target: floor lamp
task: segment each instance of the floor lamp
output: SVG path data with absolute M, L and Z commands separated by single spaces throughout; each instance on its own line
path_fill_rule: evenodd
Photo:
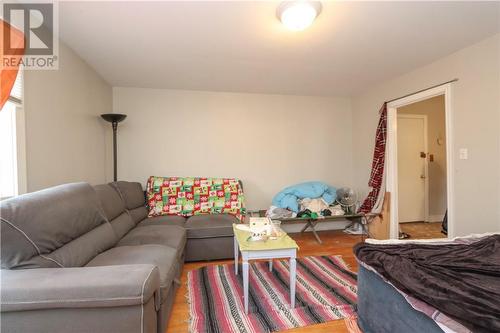
M 118 123 L 122 121 L 126 118 L 126 114 L 120 114 L 110 113 L 108 114 L 102 114 L 101 117 L 112 124 L 113 134 L 113 152 L 114 180 L 116 183 L 117 179 L 117 148 L 116 135 L 117 131 Z

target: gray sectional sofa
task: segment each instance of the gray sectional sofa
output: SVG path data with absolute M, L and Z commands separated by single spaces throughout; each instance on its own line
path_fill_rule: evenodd
M 195 216 L 187 219 L 177 216 L 164 216 L 148 218 L 144 195 L 140 183 L 121 182 L 92 186 L 86 183 L 67 184 L 23 195 L 0 202 L 1 233 L 1 333 L 16 332 L 121 332 L 165 332 L 184 261 L 213 260 L 233 257 L 232 224 L 239 221 L 234 217 L 227 215 L 211 215 Z

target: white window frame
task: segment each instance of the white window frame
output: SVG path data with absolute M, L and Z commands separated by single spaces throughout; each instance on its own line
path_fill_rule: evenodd
M 14 168 L 16 180 L 14 196 L 27 193 L 27 180 L 26 157 L 26 137 L 25 114 L 23 105 L 24 97 L 24 79 L 22 82 L 22 95 L 21 99 L 10 96 L 7 102 L 14 104 L 15 108 L 14 115 L 15 113 L 15 119 L 13 119 L 14 135 L 13 141 L 15 146 L 15 150 L 14 154 L 15 158 L 14 162 L 15 166 Z M 18 75 L 24 75 L 21 68 Z M 1 200 L 6 198 L 0 198 Z
M 17 184 L 17 195 L 27 193 L 27 179 L 26 156 L 26 134 L 25 117 L 25 113 L 23 105 L 16 105 L 16 126 L 15 130 L 16 134 L 16 144 Z M 23 100 L 24 102 L 24 95 Z

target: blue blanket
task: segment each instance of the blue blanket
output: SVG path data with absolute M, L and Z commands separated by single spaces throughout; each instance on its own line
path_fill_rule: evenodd
M 330 186 L 325 183 L 317 181 L 312 181 L 289 186 L 281 191 L 273 198 L 272 203 L 276 207 L 288 209 L 295 212 L 299 212 L 299 207 L 298 200 L 305 198 L 322 198 L 328 204 L 332 204 L 336 198 L 336 188 Z

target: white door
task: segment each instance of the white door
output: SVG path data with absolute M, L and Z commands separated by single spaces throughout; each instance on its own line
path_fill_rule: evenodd
M 398 181 L 398 207 L 399 223 L 404 222 L 425 221 L 425 189 L 426 167 L 426 130 L 426 116 L 402 114 L 398 115 L 397 130 Z

